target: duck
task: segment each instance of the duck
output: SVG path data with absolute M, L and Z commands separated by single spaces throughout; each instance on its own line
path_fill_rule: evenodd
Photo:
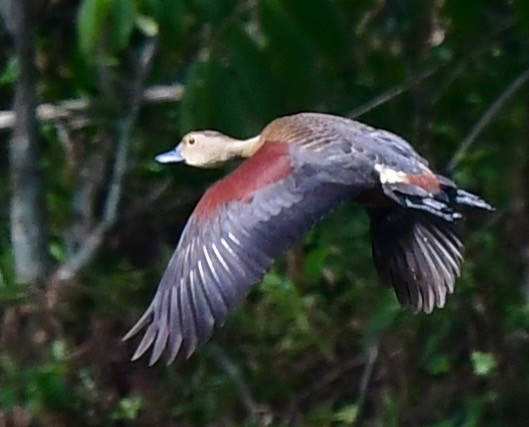
M 244 159 L 240 165 L 204 193 L 188 220 L 151 303 L 138 321 L 122 339 L 127 340 L 144 330 L 143 337 L 131 359 L 135 361 L 151 349 L 149 364 L 154 365 L 165 351 L 168 365 L 181 353 L 188 359 L 198 346 L 210 338 L 215 327 L 223 325 L 229 313 L 254 285 L 260 282 L 275 260 L 294 245 L 319 220 L 344 202 L 351 202 L 364 206 L 369 217 L 373 259 L 380 281 L 393 289 L 400 304 L 416 313 L 429 313 L 444 306 L 448 295 L 453 293 L 463 262 L 463 248 L 458 225 L 462 216 L 457 209 L 463 205 L 493 211 L 492 206 L 480 197 L 457 187 L 453 181 L 431 170 L 427 160 L 417 153 L 406 140 L 392 133 L 344 117 L 321 113 L 305 112 L 277 118 L 268 124 L 259 135 L 242 141 L 211 129 L 187 133 L 175 148 L 156 157 L 159 163 L 182 162 L 200 168 L 218 167 L 233 159 Z

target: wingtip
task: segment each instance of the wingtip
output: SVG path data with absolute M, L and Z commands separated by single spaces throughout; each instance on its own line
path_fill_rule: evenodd
M 187 360 L 192 356 L 196 349 L 198 345 L 196 338 L 190 341 L 186 349 L 184 349 L 185 351 L 185 360 Z
M 130 330 L 122 337 L 121 341 L 124 342 L 131 338 L 131 337 L 135 335 L 143 328 L 148 324 L 149 318 L 153 311 L 152 306 L 145 311 L 145 312 L 142 316 Z
M 158 330 L 157 338 L 154 344 L 150 359 L 149 360 L 149 366 L 153 366 L 160 358 L 166 348 L 167 341 L 168 337 L 168 332 L 166 327 Z
M 121 342 L 124 342 L 128 340 L 138 332 L 131 329 L 121 338 Z
M 137 360 L 142 357 L 146 350 L 146 348 L 141 348 L 141 344 L 136 350 L 130 360 L 133 362 Z
M 148 362 L 149 367 L 151 367 L 153 366 L 159 361 L 160 357 L 161 356 L 154 357 L 154 353 L 150 356 L 149 363 Z
M 154 341 L 157 331 L 156 324 L 151 324 L 147 329 L 142 340 L 138 346 L 134 354 L 131 359 L 132 361 L 136 360 L 142 356 L 150 348 Z
M 181 334 L 180 333 L 176 335 L 176 341 L 175 341 L 170 345 L 171 349 L 171 350 L 168 357 L 166 361 L 167 366 L 171 364 L 176 358 L 180 352 L 181 347 L 183 342 L 183 338 Z

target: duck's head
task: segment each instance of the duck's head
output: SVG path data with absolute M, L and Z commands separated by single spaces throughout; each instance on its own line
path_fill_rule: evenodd
M 218 166 L 233 158 L 240 157 L 248 157 L 256 151 L 260 144 L 260 140 L 259 136 L 245 140 L 238 140 L 216 131 L 206 130 L 191 132 L 185 135 L 177 146 L 173 150 L 157 155 L 155 160 L 161 163 L 184 162 L 189 165 L 197 167 L 209 168 Z

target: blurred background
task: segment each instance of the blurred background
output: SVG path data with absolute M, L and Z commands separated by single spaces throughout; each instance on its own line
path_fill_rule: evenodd
M 266 425 L 469 426 L 527 425 L 529 410 L 529 3 L 525 0 L 170 0 L 0 0 L 0 426 Z M 201 170 L 179 165 L 161 167 L 152 158 L 176 144 L 185 132 L 198 128 L 216 129 L 237 137 L 251 137 L 276 116 L 306 110 L 337 113 L 392 131 L 408 139 L 437 171 L 448 174 L 466 189 L 479 193 L 498 208 L 494 213 L 468 212 L 464 225 L 466 261 L 461 279 L 445 308 L 430 315 L 414 315 L 398 306 L 393 291 L 380 285 L 371 259 L 367 220 L 360 208 L 349 205 L 338 208 L 283 257 L 214 335 L 189 360 L 148 368 L 148 360 L 128 361 L 138 341 L 122 343 L 121 338 L 148 306 L 187 217 L 206 187 L 231 169 Z

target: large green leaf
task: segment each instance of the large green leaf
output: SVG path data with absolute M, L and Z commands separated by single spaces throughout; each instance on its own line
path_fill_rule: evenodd
M 83 0 L 79 9 L 77 22 L 78 38 L 80 49 L 86 55 L 92 55 L 97 48 L 100 39 L 101 29 L 109 12 L 112 0 Z
M 114 50 L 117 51 L 121 50 L 127 46 L 134 26 L 135 17 L 136 13 L 134 0 L 112 0 L 111 21 L 111 39 Z
M 134 0 L 84 0 L 80 8 L 78 18 L 78 30 L 79 44 L 81 51 L 91 59 L 102 43 L 104 43 L 105 53 L 112 54 L 125 48 L 128 44 L 134 26 L 135 14 L 135 5 Z

